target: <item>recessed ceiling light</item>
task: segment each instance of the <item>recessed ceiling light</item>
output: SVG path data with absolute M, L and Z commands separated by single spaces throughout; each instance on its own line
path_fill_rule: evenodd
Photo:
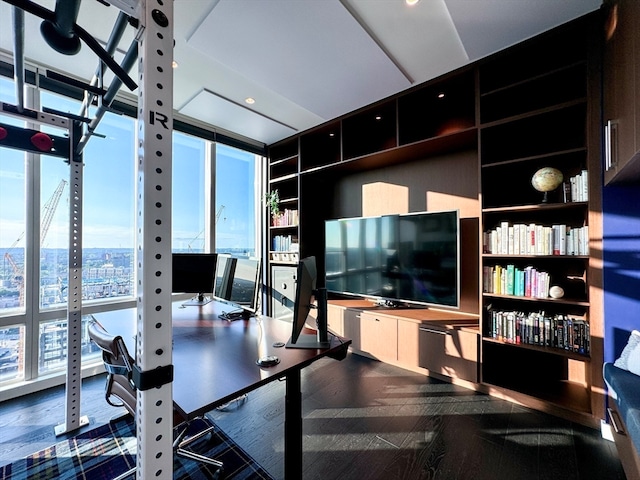
M 245 100 L 246 103 L 251 105 L 255 103 L 255 99 L 251 97 L 247 97 Z
M 412 6 L 418 3 L 420 1 L 418 0 L 405 0 L 406 4 L 410 6 Z
M 375 118 L 375 120 L 381 120 L 382 118 L 382 116 L 380 115 L 376 115 Z
M 442 99 L 443 98 L 445 97 L 445 93 L 443 92 L 442 92 L 438 94 L 438 98 Z

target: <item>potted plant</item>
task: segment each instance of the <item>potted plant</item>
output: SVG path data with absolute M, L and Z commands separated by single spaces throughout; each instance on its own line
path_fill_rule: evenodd
M 269 210 L 271 214 L 272 220 L 272 225 L 276 225 L 277 219 L 280 213 L 279 206 L 279 193 L 277 189 L 271 191 L 264 194 L 263 201 L 265 205 Z

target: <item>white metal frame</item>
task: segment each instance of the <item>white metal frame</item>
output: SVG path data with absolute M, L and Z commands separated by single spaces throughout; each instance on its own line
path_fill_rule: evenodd
M 82 379 L 81 375 L 82 303 L 82 226 L 83 212 L 82 208 L 83 192 L 83 159 L 81 154 L 77 154 L 75 147 L 82 134 L 82 127 L 78 121 L 72 121 L 69 126 L 70 151 L 69 156 L 69 182 L 70 186 L 68 252 L 67 335 L 66 397 L 65 406 L 65 423 L 55 427 L 56 436 L 74 430 L 89 423 L 88 417 L 80 416 L 81 406 L 81 387 Z
M 117 6 L 130 15 L 135 8 L 138 21 L 138 120 L 137 190 L 136 194 L 137 294 L 136 384 L 138 392 L 136 417 L 138 448 L 136 473 L 139 479 L 153 478 L 161 480 L 173 478 L 173 433 L 171 278 L 171 215 L 173 96 L 173 0 L 118 1 Z M 63 118 L 56 124 L 67 126 L 70 134 L 70 150 L 69 157 L 71 197 L 69 215 L 69 258 L 66 416 L 64 424 L 56 427 L 56 433 L 70 432 L 85 423 L 80 416 L 82 299 L 82 195 L 83 167 L 81 150 L 76 147 L 83 133 L 82 125 Z M 39 112 L 38 123 L 49 123 L 53 115 Z
M 136 242 L 137 246 L 137 291 L 138 295 L 137 320 L 136 364 L 144 376 L 158 370 L 172 367 L 171 264 L 171 212 L 173 101 L 173 0 L 142 0 L 139 7 L 138 48 L 138 130 Z M 172 428 L 173 417 L 172 386 L 169 382 L 147 390 L 138 388 L 137 423 L 138 452 L 137 457 L 137 478 L 173 479 Z
M 65 422 L 54 427 L 56 435 L 70 432 L 90 423 L 87 416 L 80 416 L 81 392 L 82 284 L 82 195 L 83 168 L 82 157 L 74 151 L 83 129 L 80 124 L 65 117 L 32 109 L 37 113 L 37 117 L 33 118 L 20 112 L 12 115 L 2 109 L 4 114 L 28 120 L 27 126 L 32 129 L 44 124 L 67 130 L 69 137 L 69 181 L 71 188 L 69 218 L 69 244 L 67 326 L 67 364 L 66 377 Z M 32 285 L 39 279 L 39 263 L 36 259 L 35 244 L 31 242 L 24 265 L 29 269 L 27 276 L 29 282 L 25 287 L 25 303 L 34 312 L 39 310 L 38 298 Z M 27 193 L 32 199 L 29 203 L 30 212 L 34 212 L 39 201 L 39 189 L 29 185 Z M 26 325 L 27 329 L 38 329 L 38 324 L 35 315 L 26 315 L 27 319 Z M 38 232 L 38 240 L 41 233 L 34 223 L 35 215 L 28 215 L 32 219 L 27 225 L 27 233 L 31 239 L 31 230 Z M 37 363 L 30 358 L 26 365 L 34 376 Z M 27 168 L 34 170 L 33 162 L 35 155 L 29 154 Z M 30 105 L 36 103 L 33 96 L 29 95 L 27 100 Z M 37 337 L 27 332 L 27 339 L 32 341 Z M 37 345 L 31 344 L 32 351 L 38 351 Z M 39 180 L 39 173 L 31 177 Z M 0 102 L 0 106 L 7 105 Z

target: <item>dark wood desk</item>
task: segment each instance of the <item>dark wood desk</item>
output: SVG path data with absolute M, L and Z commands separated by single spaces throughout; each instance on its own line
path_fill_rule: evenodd
M 224 310 L 229 310 L 229 306 L 215 302 L 202 306 L 181 307 L 181 301 L 173 304 L 173 362 L 174 366 L 173 399 L 175 407 L 186 420 L 197 417 L 241 395 L 275 380 L 284 378 L 286 382 L 285 415 L 285 478 L 298 480 L 302 478 L 302 426 L 301 369 L 321 358 L 328 357 L 343 360 L 351 340 L 331 336 L 330 348 L 323 349 L 290 349 L 273 346 L 276 341 L 286 343 L 291 334 L 291 323 L 264 316 L 231 322 L 219 319 L 218 315 Z M 132 356 L 135 352 L 136 312 L 134 308 L 97 314 L 93 315 L 110 333 L 122 335 Z M 277 355 L 281 361 L 278 365 L 266 368 L 257 366 L 256 359 L 266 355 Z

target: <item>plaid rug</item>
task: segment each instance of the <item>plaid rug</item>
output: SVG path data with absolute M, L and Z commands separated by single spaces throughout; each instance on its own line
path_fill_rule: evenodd
M 127 415 L 107 424 L 58 443 L 11 464 L 0 467 L 0 480 L 63 480 L 67 479 L 110 480 L 135 466 L 135 455 L 137 447 L 135 425 L 131 416 Z M 217 426 L 212 435 L 208 435 L 190 445 L 188 449 L 223 462 L 224 470 L 221 474 L 215 467 L 174 455 L 174 479 L 185 480 L 189 479 L 262 480 L 273 480 L 269 474 Z M 204 427 L 202 422 L 213 423 L 208 419 L 203 419 L 198 428 Z

